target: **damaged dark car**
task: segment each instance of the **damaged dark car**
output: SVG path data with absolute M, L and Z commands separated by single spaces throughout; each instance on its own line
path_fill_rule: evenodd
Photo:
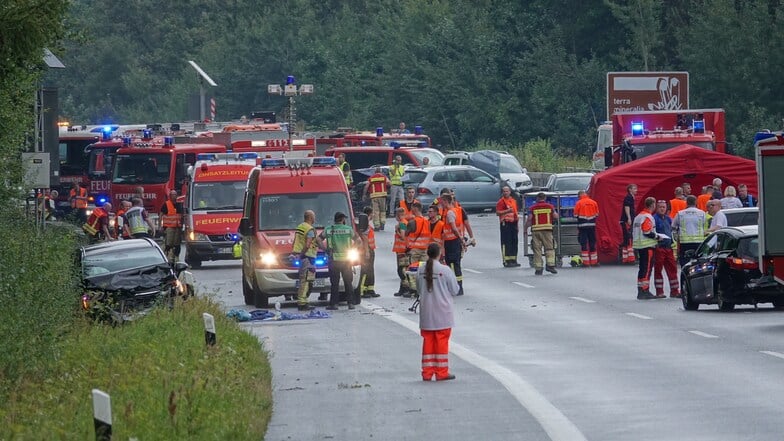
M 159 246 L 151 239 L 132 239 L 85 246 L 80 248 L 78 258 L 82 273 L 82 308 L 93 318 L 118 322 L 130 321 L 145 315 L 156 306 L 172 306 L 174 297 L 181 296 L 186 297 L 194 294 L 193 275 L 187 270 L 188 265 L 184 263 L 170 264 Z

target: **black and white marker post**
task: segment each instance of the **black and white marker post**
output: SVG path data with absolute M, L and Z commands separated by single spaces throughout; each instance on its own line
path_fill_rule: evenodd
M 93 404 L 94 422 L 96 441 L 110 441 L 112 437 L 112 425 L 111 400 L 109 395 L 102 391 L 97 389 L 92 389 Z
M 203 313 L 203 317 L 205 330 L 205 339 L 207 346 L 214 346 L 216 343 L 216 333 L 214 317 L 208 313 Z

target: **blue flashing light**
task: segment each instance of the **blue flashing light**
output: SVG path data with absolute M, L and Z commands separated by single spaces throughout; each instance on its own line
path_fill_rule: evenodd
M 165 138 L 164 136 L 164 145 L 167 146 L 173 146 L 174 144 L 174 137 L 170 136 L 166 136 Z
M 366 146 L 367 144 L 367 142 L 363 140 L 363 141 L 360 142 L 360 146 Z
M 693 123 L 693 132 L 696 133 L 704 133 L 705 131 L 705 124 L 704 120 L 694 120 Z
M 322 266 L 326 264 L 326 258 L 318 258 L 316 259 L 315 260 L 315 265 L 318 266 Z
M 213 161 L 217 159 L 217 155 L 214 153 L 198 153 L 196 159 L 199 160 L 209 161 Z
M 124 146 L 131 146 L 132 142 L 132 138 L 130 136 L 126 136 L 122 138 L 123 147 Z
M 770 138 L 774 138 L 777 136 L 773 133 L 769 132 L 757 132 L 754 137 L 753 145 L 754 143 L 755 145 L 760 141 L 765 140 Z
M 391 141 L 389 145 L 394 148 L 397 148 L 401 146 L 401 144 L 399 142 L 395 141 Z
M 287 166 L 286 165 L 284 159 L 263 159 L 261 165 L 262 168 L 283 167 Z
M 239 235 L 235 233 L 236 234 L 231 234 L 231 239 L 234 241 L 238 241 L 239 239 Z
M 242 160 L 250 159 L 254 160 L 258 158 L 258 153 L 256 152 L 243 152 L 245 153 L 240 153 L 238 154 L 238 158 Z
M 642 122 L 632 122 L 631 124 L 632 136 L 642 136 L 644 133 L 644 126 Z
M 416 125 L 414 131 L 416 135 L 422 135 L 423 133 L 423 127 L 420 125 Z
M 377 127 L 376 130 L 376 136 L 380 137 L 383 136 L 384 132 L 383 127 Z
M 152 137 L 152 130 L 148 129 L 144 129 L 143 131 L 142 129 L 142 138 L 145 139 L 151 139 Z
M 119 127 L 119 125 L 104 125 L 106 126 L 98 127 L 94 128 L 90 130 L 91 133 L 102 132 L 104 132 L 108 130 L 110 133 L 116 131 Z
M 104 195 L 100 195 L 96 198 L 97 204 L 96 202 L 96 206 L 102 206 L 106 203 L 110 201 L 109 200 L 108 196 Z
M 336 165 L 336 158 L 332 157 L 317 157 L 319 158 L 314 158 L 312 162 L 313 166 L 329 166 Z
M 289 85 L 296 84 L 296 80 L 294 76 L 292 75 L 288 75 L 286 81 L 286 85 Z

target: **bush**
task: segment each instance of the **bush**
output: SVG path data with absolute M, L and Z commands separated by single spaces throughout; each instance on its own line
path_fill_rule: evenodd
M 192 298 L 185 302 L 178 301 L 173 309 L 158 308 L 145 318 L 116 327 L 92 324 L 85 320 L 77 321 L 75 330 L 62 341 L 58 366 L 47 379 L 23 381 L 0 409 L 0 439 L 91 439 L 94 435 L 91 394 L 93 388 L 101 389 L 112 397 L 113 439 L 167 439 L 209 440 L 222 439 L 240 440 L 262 439 L 271 415 L 272 401 L 270 366 L 258 340 L 227 318 L 216 304 L 207 299 Z M 209 312 L 216 318 L 217 344 L 213 347 L 205 346 L 202 312 Z
M 0 242 L 4 245 L 0 257 L 0 314 L 0 400 L 25 376 L 45 375 L 59 355 L 57 347 L 59 339 L 71 328 L 79 307 L 78 278 L 74 265 L 75 236 L 72 227 L 48 227 L 43 231 L 37 230 L 32 220 L 25 217 L 23 210 L 7 202 L 0 210 Z

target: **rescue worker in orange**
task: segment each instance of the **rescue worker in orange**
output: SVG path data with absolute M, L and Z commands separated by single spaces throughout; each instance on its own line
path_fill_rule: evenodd
M 672 220 L 675 217 L 679 211 L 685 209 L 687 206 L 686 201 L 686 197 L 684 194 L 684 189 L 681 187 L 675 187 L 675 197 L 670 200 L 670 210 L 669 215 Z
M 94 243 L 102 240 L 109 241 L 115 240 L 109 230 L 109 218 L 112 208 L 112 204 L 107 202 L 101 207 L 94 208 L 87 220 L 82 226 L 83 231 L 88 235 L 91 243 Z
M 162 206 L 160 213 L 161 226 L 164 232 L 164 252 L 171 263 L 175 263 L 179 258 L 182 240 L 183 214 L 183 204 L 177 200 L 178 196 L 176 190 L 170 190 L 168 200 Z
M 445 264 L 451 268 L 455 275 L 460 289 L 457 295 L 460 296 L 464 295 L 463 278 L 461 262 L 464 249 L 463 236 L 463 220 L 461 212 L 462 210 L 454 205 L 452 194 L 443 194 L 439 199 L 442 210 L 446 215 L 442 218 L 444 225 L 442 233 Z
M 578 200 L 575 205 L 574 209 L 574 213 L 577 218 L 578 226 L 578 239 L 581 246 L 581 258 L 584 266 L 598 266 L 598 255 L 596 245 L 596 224 L 599 214 L 599 210 L 597 202 L 590 197 L 585 190 L 578 191 Z
M 367 298 L 381 297 L 374 291 L 375 275 L 374 266 L 376 245 L 374 231 L 368 222 L 368 228 L 363 231 L 359 231 L 360 236 L 364 253 L 361 265 L 359 288 L 360 290 L 360 297 Z M 368 221 L 371 222 L 373 218 L 373 209 L 369 206 L 365 206 L 362 212 L 368 217 Z
M 422 206 L 420 202 L 416 201 L 411 204 L 412 211 L 411 218 L 408 222 L 406 229 L 407 235 L 407 246 L 410 264 L 417 262 L 423 262 L 427 260 L 427 248 L 430 243 L 430 232 L 428 219 L 422 215 Z M 412 291 L 416 291 L 416 278 L 412 277 L 410 281 L 410 287 Z
M 394 293 L 394 296 L 402 296 L 408 298 L 412 296 L 410 285 L 406 272 L 410 263 L 409 255 L 407 253 L 407 236 L 406 231 L 408 227 L 408 223 L 405 219 L 405 213 L 403 208 L 397 207 L 395 213 L 395 221 L 394 240 L 392 250 L 396 255 L 397 271 L 400 282 L 400 286 L 398 292 Z
M 407 186 L 405 194 L 405 198 L 401 200 L 399 206 L 405 210 L 405 216 L 409 221 L 413 218 L 411 205 L 416 201 L 417 202 L 419 201 L 415 198 L 416 190 L 413 186 Z
M 664 200 L 658 200 L 656 207 L 656 212 L 653 216 L 655 221 L 655 228 L 659 238 L 654 254 L 654 268 L 653 273 L 657 299 L 665 297 L 664 290 L 664 282 L 662 268 L 666 272 L 668 279 L 670 293 L 670 297 L 676 298 L 680 297 L 679 283 L 675 258 L 672 248 L 673 244 L 673 234 L 672 221 L 667 215 L 667 202 Z
M 369 196 L 371 200 L 371 204 L 374 213 L 373 224 L 376 231 L 384 230 L 386 219 L 386 201 L 388 190 L 391 184 L 389 179 L 382 172 L 381 167 L 376 167 L 375 174 L 371 175 L 365 188 L 365 194 Z
M 120 201 L 120 206 L 116 213 L 115 222 L 115 238 L 129 239 L 130 235 L 124 227 L 126 221 L 125 214 L 132 206 L 131 202 L 126 200 Z
M 497 203 L 496 208 L 496 213 L 499 219 L 500 225 L 500 234 L 502 261 L 504 267 L 521 267 L 517 260 L 518 252 L 519 218 L 516 198 L 512 197 L 510 186 L 504 186 L 502 190 L 502 196 Z
M 655 223 L 652 212 L 656 204 L 656 199 L 652 197 L 645 198 L 645 208 L 635 217 L 632 228 L 633 242 L 633 247 L 637 251 L 639 259 L 639 265 L 637 281 L 637 299 L 642 300 L 655 299 L 657 297 L 651 293 L 649 288 L 650 282 L 650 277 L 654 262 L 654 253 L 658 240 L 658 236 L 656 232 Z
M 559 216 L 553 205 L 547 202 L 545 193 L 539 192 L 536 197 L 536 203 L 532 205 L 529 209 L 525 226 L 526 229 L 530 228 L 532 232 L 532 239 L 531 244 L 533 251 L 533 262 L 535 270 L 535 275 L 543 275 L 542 253 L 544 249 L 544 254 L 546 261 L 544 266 L 547 271 L 553 274 L 557 274 L 553 232 L 553 225 Z
M 709 200 L 711 200 L 713 192 L 713 186 L 707 185 L 702 188 L 702 193 L 697 197 L 697 201 L 696 206 L 701 210 L 707 212 L 707 204 Z
M 438 208 L 432 205 L 428 207 L 427 216 L 429 225 L 430 235 L 430 239 L 431 243 L 437 243 L 442 246 L 443 251 L 443 244 L 442 233 L 444 224 L 439 215 Z
M 86 213 L 88 205 L 88 197 L 86 188 L 82 187 L 79 182 L 75 182 L 69 193 L 69 200 L 71 208 L 76 214 L 78 221 L 85 222 L 87 221 L 87 217 Z

